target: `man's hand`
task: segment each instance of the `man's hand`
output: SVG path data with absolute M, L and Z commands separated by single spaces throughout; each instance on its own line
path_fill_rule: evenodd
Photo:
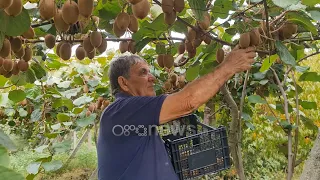
M 256 57 L 255 48 L 253 47 L 249 47 L 245 49 L 238 49 L 237 47 L 231 51 L 225 58 L 221 65 L 227 69 L 233 74 L 245 71 L 245 70 L 249 70 L 251 67 L 252 63 L 254 63 L 254 58 Z

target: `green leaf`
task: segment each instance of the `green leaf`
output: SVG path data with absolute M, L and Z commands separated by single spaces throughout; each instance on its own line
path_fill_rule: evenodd
M 72 141 L 71 140 L 68 140 L 64 141 L 60 143 L 54 143 L 52 146 L 52 147 L 56 153 L 63 153 L 70 150 L 71 148 Z
M 165 54 L 166 53 L 165 44 L 162 42 L 160 42 L 156 44 L 156 53 L 159 54 Z
M 59 69 L 64 66 L 67 66 L 67 64 L 62 63 L 56 60 L 50 60 L 46 61 L 46 63 L 49 69 L 50 68 L 55 69 Z M 50 54 L 48 54 L 48 57 L 50 57 Z M 58 58 L 59 57 L 55 58 L 58 59 Z M 54 57 L 53 55 L 52 57 Z
M 229 0 L 216 0 L 214 3 L 214 5 L 212 9 L 213 15 L 212 13 L 213 17 L 218 18 L 218 17 L 222 19 L 224 19 L 228 17 L 229 15 L 229 11 L 232 10 L 233 6 L 233 2 Z M 233 34 L 227 33 L 231 35 Z
M 272 0 L 273 3 L 278 6 L 284 8 L 286 8 L 294 4 L 296 4 L 300 1 L 298 0 Z
M 72 110 L 73 106 L 73 102 L 69 99 L 65 98 L 61 98 L 57 99 L 54 99 L 53 102 L 52 107 L 55 108 L 59 108 L 64 106 L 68 108 L 68 110 Z
M 19 108 L 18 112 L 19 112 L 20 117 L 26 117 L 28 114 L 28 112 L 22 108 Z
M 33 162 L 29 164 L 26 169 L 29 174 L 38 174 L 41 163 L 42 162 Z
M 282 61 L 286 64 L 294 66 L 296 65 L 296 62 L 294 58 L 290 53 L 285 45 L 280 41 L 276 41 L 275 46 L 276 44 L 277 52 L 277 53 Z
M 22 174 L 18 173 L 13 170 L 3 166 L 0 166 L 0 173 L 1 179 L 6 180 L 24 180 L 24 178 Z
M 32 69 L 30 67 L 25 73 L 25 80 L 27 83 L 31 83 L 31 84 L 35 82 L 36 80 L 35 74 L 34 73 Z
M 187 81 L 191 81 L 195 79 L 199 76 L 200 66 L 200 64 L 197 64 L 197 65 L 189 67 L 186 72 L 186 77 Z
M 61 168 L 63 164 L 60 160 L 54 160 L 50 162 L 46 162 L 42 164 L 42 166 L 45 170 L 46 172 L 50 172 L 55 171 Z
M 73 82 L 71 81 L 65 81 L 63 82 L 62 82 L 56 85 L 60 88 L 69 88 L 71 83 Z
M 140 52 L 148 43 L 152 41 L 152 39 L 150 38 L 145 38 L 137 42 L 135 47 L 137 52 Z
M 0 145 L 4 146 L 7 149 L 11 151 L 16 151 L 17 149 L 16 145 L 15 145 L 9 137 L 9 136 L 6 135 L 2 129 L 0 129 Z
M 34 149 L 35 151 L 39 153 L 43 153 L 43 150 L 49 147 L 48 145 L 43 145 L 41 146 L 40 146 Z
M 303 66 L 295 66 L 295 69 L 299 72 L 303 73 L 307 72 L 310 68 L 311 67 Z
M 255 128 L 253 124 L 251 122 L 245 121 L 246 126 L 252 130 L 256 129 Z
M 81 88 L 73 88 L 75 89 L 71 89 L 63 92 L 60 92 L 62 96 L 63 96 L 69 99 L 72 97 L 77 96 L 77 95 L 81 90 Z
M 266 104 L 266 101 L 265 100 L 260 97 L 262 96 L 256 95 L 250 95 L 252 96 L 248 96 L 248 101 L 251 103 L 257 103 Z
M 314 6 L 319 3 L 319 0 L 301 0 L 303 4 L 304 4 L 308 6 Z
M 308 11 L 313 19 L 317 21 L 320 21 L 320 11 L 312 10 L 313 11 Z
M 203 19 L 204 13 L 206 10 L 206 6 L 205 1 L 199 0 L 188 0 L 190 8 L 191 8 L 195 16 L 195 17 L 198 21 L 202 21 Z
M 73 107 L 72 113 L 75 114 L 79 114 L 83 111 L 84 107 L 75 107 L 74 109 Z
M 317 105 L 316 102 L 312 102 L 299 100 L 299 104 L 305 109 L 317 109 Z
M 266 70 L 270 70 L 269 69 L 279 56 L 276 54 L 271 56 L 270 56 L 264 59 L 261 67 L 259 71 L 261 72 L 265 72 Z
M 315 72 L 307 72 L 303 73 L 299 78 L 299 81 L 307 81 L 316 82 L 320 82 L 320 76 Z
M 35 109 L 31 114 L 30 120 L 32 121 L 30 122 L 35 122 L 40 120 L 41 118 L 42 111 L 39 109 Z
M 51 125 L 51 127 L 53 130 L 57 130 L 61 128 L 61 124 L 59 123 L 55 123 L 57 124 Z
M 35 75 L 38 79 L 40 79 L 48 74 L 46 72 L 44 69 L 40 64 L 36 63 L 32 63 L 31 66 L 32 70 L 34 71 Z
M 0 31 L 5 32 L 6 35 L 11 36 L 18 36 L 22 34 L 27 31 L 30 27 L 31 23 L 29 15 L 27 10 L 23 8 L 22 12 L 17 16 L 16 17 L 5 15 L 7 14 L 3 11 L 0 11 L 0 22 L 1 26 L 0 27 Z
M 91 124 L 94 124 L 94 120 L 95 120 L 97 115 L 94 113 L 90 115 L 90 116 L 82 118 L 77 120 L 77 125 L 81 127 L 85 127 Z
M 277 120 L 277 118 L 273 116 L 266 116 L 266 120 L 267 119 L 271 122 L 273 122 Z
M 317 29 L 315 25 L 311 22 L 311 18 L 303 12 L 301 11 L 291 11 L 287 13 L 286 12 L 286 17 L 288 21 L 295 23 L 302 26 L 304 28 L 309 31 L 314 35 L 317 35 Z
M 288 129 L 292 130 L 295 126 L 291 126 L 293 125 L 291 124 L 287 121 L 282 121 L 281 120 L 280 125 L 283 127 L 281 128 Z
M 57 119 L 61 122 L 69 121 L 70 120 L 70 116 L 64 113 L 60 113 L 57 115 Z
M 21 101 L 25 99 L 26 97 L 26 95 L 24 91 L 20 90 L 12 90 L 14 91 L 10 91 L 8 97 L 10 100 L 16 103 Z
M 78 106 L 91 102 L 94 98 L 86 96 L 87 95 L 84 95 L 74 100 L 73 104 L 77 106 Z
M 10 160 L 9 157 L 7 150 L 4 146 L 0 145 L 0 166 L 9 167 Z M 1 177 L 1 173 L 0 175 Z

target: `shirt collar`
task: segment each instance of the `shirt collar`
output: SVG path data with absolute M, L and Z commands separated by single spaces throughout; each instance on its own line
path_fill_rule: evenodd
M 129 93 L 120 92 L 115 94 L 116 99 L 119 98 L 131 97 L 133 95 L 127 94 Z

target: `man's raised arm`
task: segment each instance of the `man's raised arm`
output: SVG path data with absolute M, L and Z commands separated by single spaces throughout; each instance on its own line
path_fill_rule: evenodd
M 237 49 L 232 51 L 226 56 L 224 61 L 213 71 L 191 82 L 180 91 L 176 93 L 169 95 L 164 101 L 161 110 L 159 123 L 163 124 L 187 114 L 191 113 L 214 96 L 218 92 L 222 85 L 236 73 L 244 71 L 250 69 L 256 55 L 255 48 L 251 47 L 245 49 Z

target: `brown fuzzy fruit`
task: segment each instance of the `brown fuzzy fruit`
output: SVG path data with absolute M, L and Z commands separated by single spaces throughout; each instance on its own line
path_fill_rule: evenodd
M 101 53 L 105 52 L 107 48 L 107 41 L 104 39 L 102 39 L 102 43 L 101 44 L 97 49 L 98 52 Z
M 127 0 L 127 2 L 132 3 L 130 4 L 134 5 L 142 1 L 143 0 Z
M 83 16 L 87 18 L 92 14 L 94 7 L 94 0 L 78 0 L 78 3 L 79 13 Z
M 39 5 L 39 9 L 40 15 L 43 20 L 48 20 L 54 17 L 56 13 L 56 7 L 55 0 L 40 0 Z
M 129 26 L 130 22 L 130 18 L 129 14 L 125 12 L 122 12 L 118 14 L 116 18 L 116 21 L 115 22 L 118 28 L 118 29 L 122 30 L 126 30 Z
M 70 25 L 74 24 L 78 21 L 79 15 L 79 11 L 78 4 L 75 2 L 71 0 L 66 0 L 62 8 L 62 18 L 66 23 Z
M 164 13 L 166 13 L 171 14 L 173 12 L 174 2 L 173 0 L 162 0 L 162 9 Z
M 196 55 L 196 49 L 195 49 L 192 51 L 188 52 L 188 58 L 194 58 Z
M 65 43 L 64 41 L 60 41 L 57 46 L 56 49 L 56 53 L 60 58 L 60 50 L 61 46 Z
M 163 63 L 165 55 L 163 54 L 159 54 L 157 58 L 157 62 L 160 67 L 163 68 L 164 68 L 164 63 Z
M 18 51 L 13 53 L 15 54 L 17 58 L 22 58 L 25 54 L 25 50 L 26 49 L 22 48 Z
M 188 26 L 187 40 L 191 42 L 194 40 L 195 40 L 196 36 L 196 31 L 193 29 L 189 27 Z
M 126 30 L 120 30 L 116 24 L 115 22 L 113 25 L 113 31 L 116 36 L 119 37 L 123 36 L 125 34 Z
M 89 111 L 94 112 L 96 108 L 96 105 L 93 103 L 91 103 L 88 108 Z
M 71 49 L 72 47 L 70 43 L 65 43 L 63 44 L 62 44 L 59 50 L 59 52 L 61 59 L 65 60 L 69 60 L 71 57 L 71 53 L 72 53 Z
M 31 48 L 27 47 L 25 49 L 25 53 L 23 57 L 21 58 L 27 62 L 30 60 L 31 60 L 33 52 Z
M 4 75 L 4 77 L 9 78 L 12 76 L 12 71 L 9 71 L 8 73 Z
M 4 60 L 1 56 L 0 59 L 0 68 L 3 64 Z
M 207 45 L 211 44 L 212 39 L 208 36 L 206 34 L 205 37 L 204 41 Z
M 88 53 L 87 52 L 87 57 L 92 60 L 94 58 L 96 53 L 96 49 L 94 49 L 94 50 Z
M 29 67 L 29 66 L 28 62 L 27 62 L 23 60 L 19 60 L 18 65 L 19 70 L 23 72 L 27 71 Z
M 52 34 L 48 34 L 45 36 L 45 40 L 44 41 L 47 47 L 50 49 L 54 48 L 56 41 L 55 36 L 52 35 Z
M 67 32 L 69 30 L 70 26 L 63 20 L 62 15 L 62 10 L 59 9 L 55 15 L 54 18 L 54 24 L 58 32 Z
M 128 45 L 129 45 L 127 41 L 121 41 L 119 44 L 119 49 L 121 53 L 126 53 L 124 52 L 128 51 Z
M 4 39 L 2 48 L 1 48 L 0 52 L 0 56 L 6 58 L 4 57 L 8 57 L 10 55 L 11 51 L 11 44 L 9 40 L 8 39 Z
M 209 28 L 211 19 L 210 14 L 206 12 L 204 15 L 203 20 L 201 21 L 199 21 L 199 25 L 203 30 L 207 30 Z
M 0 10 L 5 9 L 11 6 L 13 2 L 13 0 L 3 0 L 1 1 L 0 2 Z
M 27 39 L 33 39 L 35 35 L 35 33 L 32 27 L 30 26 L 28 30 L 22 34 L 23 37 Z
M 176 16 L 177 18 L 176 13 L 177 12 L 173 11 L 170 13 L 164 13 L 164 19 L 166 24 L 171 25 L 176 21 Z
M 92 113 L 88 110 L 86 113 L 86 117 L 90 116 L 91 114 Z
M 165 91 L 170 91 L 172 88 L 172 84 L 171 83 L 167 81 L 168 82 L 165 82 L 163 87 Z
M 174 63 L 174 59 L 172 55 L 171 54 L 168 54 L 164 55 L 163 63 L 165 67 L 170 68 L 172 67 Z
M 15 60 L 13 66 L 13 67 L 12 71 L 11 71 L 13 75 L 18 75 L 20 71 L 18 65 L 18 64 Z
M 258 46 L 261 42 L 260 34 L 258 29 L 253 29 L 250 33 L 250 46 Z
M 85 85 L 87 84 L 83 85 L 83 91 L 84 93 L 88 93 L 89 91 L 89 89 L 87 85 Z
M 82 46 L 81 45 L 77 47 L 76 51 L 76 55 L 77 59 L 82 60 L 86 57 L 86 52 Z
M 192 41 L 187 41 L 189 40 L 185 41 L 185 48 L 187 52 L 191 52 L 195 51 L 195 47 L 193 45 Z
M 130 22 L 128 27 L 130 31 L 133 31 L 131 32 L 136 33 L 138 30 L 139 26 L 137 18 L 133 15 L 130 15 Z
M 129 41 L 128 50 L 129 51 L 133 54 L 135 54 L 137 52 L 136 49 L 135 45 L 136 45 L 135 41 Z
M 9 15 L 14 17 L 19 15 L 22 11 L 23 5 L 22 7 L 23 3 L 22 5 L 22 0 L 12 0 L 12 4 L 8 7 L 5 10 L 5 12 Z
M 173 72 L 170 76 L 170 81 L 173 85 L 174 84 L 176 83 L 178 79 L 178 75 L 174 73 Z
M 193 46 L 197 48 L 198 47 L 201 45 L 202 41 L 201 39 L 195 39 L 193 42 Z
M 110 101 L 106 99 L 106 100 L 103 101 L 103 105 L 106 107 L 110 104 Z
M 3 67 L 2 65 L 0 68 L 0 75 L 4 75 L 8 73 Z
M 20 38 L 21 37 L 15 37 L 10 40 L 11 46 L 11 48 L 13 52 L 17 52 L 22 49 L 22 42 Z
M 134 16 L 139 19 L 143 19 L 149 14 L 151 6 L 150 5 L 149 1 L 147 0 L 142 0 L 142 1 L 132 6 L 132 11 Z
M 94 48 L 91 43 L 90 41 L 90 37 L 86 37 L 83 41 L 83 46 L 84 50 L 88 53 L 92 52 L 94 49 Z
M 178 48 L 178 52 L 179 54 L 183 54 L 185 51 L 185 45 L 182 41 L 182 44 L 181 42 Z
M 91 31 L 90 38 L 90 42 L 92 45 L 92 46 L 96 48 L 100 46 L 102 42 L 102 37 L 101 33 L 97 31 L 93 31 L 92 33 Z
M 174 0 L 174 9 L 175 11 L 180 13 L 181 12 L 182 12 L 185 6 L 185 4 L 184 0 Z
M 240 48 L 244 49 L 248 47 L 249 47 L 250 43 L 250 34 L 251 33 L 247 32 L 240 35 L 239 43 L 240 47 Z
M 11 59 L 5 59 L 2 66 L 4 69 L 4 70 L 8 72 L 12 70 L 13 68 L 14 63 L 13 62 Z
M 224 59 L 224 50 L 220 48 L 218 50 L 217 48 L 216 55 L 216 60 L 218 63 L 222 63 Z

